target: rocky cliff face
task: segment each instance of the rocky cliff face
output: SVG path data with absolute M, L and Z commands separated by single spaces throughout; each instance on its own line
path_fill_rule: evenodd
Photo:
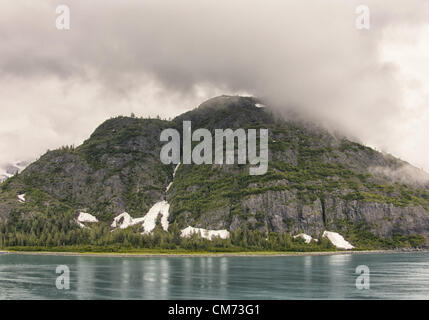
M 30 219 L 45 210 L 46 206 L 61 206 L 76 213 L 83 209 L 106 223 L 124 211 L 135 217 L 143 216 L 154 203 L 166 199 L 171 204 L 169 220 L 177 222 L 180 227 L 192 226 L 197 228 L 233 230 L 244 227 L 269 232 L 305 233 L 317 235 L 326 230 L 349 232 L 365 232 L 380 237 L 392 237 L 395 233 L 404 235 L 417 234 L 429 236 L 429 191 L 424 179 L 417 182 L 402 175 L 400 180 L 392 178 L 389 172 L 398 172 L 408 164 L 393 157 L 385 155 L 362 145 L 334 135 L 312 124 L 288 118 L 281 118 L 268 108 L 260 108 L 256 99 L 224 96 L 209 100 L 196 109 L 169 121 L 120 117 L 106 121 L 79 148 L 67 147 L 47 153 L 18 175 L 9 179 L 0 186 L 0 219 L 6 220 L 12 212 L 18 212 Z M 184 120 L 192 120 L 192 129 L 205 128 L 210 130 L 226 128 L 269 128 L 269 171 L 263 176 L 249 176 L 248 165 L 181 165 L 173 179 L 174 165 L 161 164 L 159 155 L 162 145 L 159 139 L 162 129 L 174 127 L 180 131 Z M 26 203 L 17 201 L 17 195 L 26 193 Z
M 394 233 L 406 235 L 416 234 L 429 235 L 427 226 L 429 222 L 428 211 L 423 207 L 411 205 L 404 207 L 397 207 L 392 204 L 384 203 L 360 201 L 356 200 L 349 201 L 339 198 L 328 198 L 323 201 L 319 199 L 310 204 L 304 204 L 300 201 L 295 193 L 288 191 L 268 191 L 268 192 L 256 195 L 251 195 L 242 201 L 242 208 L 249 213 L 244 223 L 251 224 L 258 224 L 258 213 L 263 212 L 265 215 L 264 228 L 278 232 L 290 231 L 294 234 L 302 233 L 318 235 L 325 230 L 337 230 L 343 222 L 351 224 L 365 223 L 374 235 L 382 237 L 392 237 Z M 235 218 L 230 228 L 238 228 L 243 226 L 243 221 Z

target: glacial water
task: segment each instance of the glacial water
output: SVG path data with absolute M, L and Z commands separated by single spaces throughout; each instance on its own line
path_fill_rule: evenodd
M 399 253 L 397 254 L 375 254 L 279 257 L 173 257 L 151 258 L 123 258 L 51 256 L 0 254 L 0 299 L 429 299 L 429 253 Z M 59 290 L 56 286 L 57 275 L 56 268 L 60 265 L 66 265 L 70 271 L 70 290 Z M 356 267 L 365 264 L 369 269 L 369 289 L 356 289 Z

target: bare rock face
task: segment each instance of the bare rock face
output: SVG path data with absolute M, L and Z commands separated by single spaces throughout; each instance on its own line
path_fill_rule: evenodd
M 328 212 L 333 214 L 328 214 L 328 219 L 332 224 L 336 218 L 349 221 L 353 223 L 363 222 L 370 226 L 373 233 L 381 237 L 391 237 L 395 232 L 406 235 L 415 234 L 429 235 L 429 228 L 427 227 L 429 223 L 429 215 L 427 210 L 419 206 L 396 207 L 392 204 L 387 204 L 370 202 L 356 201 L 334 201 L 331 199 L 328 205 Z
M 425 179 L 416 179 L 415 171 L 409 164 L 342 137 L 334 135 L 312 123 L 308 123 L 290 116 L 282 118 L 268 107 L 257 107 L 261 102 L 253 98 L 221 96 L 210 100 L 171 121 L 120 117 L 108 120 L 98 127 L 88 140 L 76 148 L 65 147 L 47 153 L 16 176 L 10 178 L 0 186 L 0 219 L 8 219 L 11 214 L 18 211 L 30 219 L 52 207 L 75 211 L 83 208 L 101 221 L 108 221 L 126 211 L 133 217 L 141 217 L 156 203 L 165 199 L 170 203 L 169 223 L 176 222 L 182 229 L 188 226 L 213 230 L 249 228 L 267 232 L 288 232 L 292 234 L 303 233 L 319 237 L 325 230 L 341 230 L 352 231 L 361 227 L 377 237 L 390 238 L 396 234 L 429 236 L 429 189 Z M 210 129 L 265 128 L 269 129 L 269 170 L 264 176 L 249 176 L 249 165 L 181 165 L 173 178 L 174 165 L 164 165 L 158 156 L 163 145 L 159 140 L 162 129 L 175 128 L 180 132 L 184 120 L 192 121 L 192 129 L 205 128 Z M 26 193 L 26 204 L 16 201 L 17 195 Z M 8 167 L 5 172 L 13 175 L 17 167 Z
M 248 224 L 257 223 L 260 219 L 262 213 L 264 216 L 264 227 L 268 230 L 278 232 L 284 232 L 288 231 L 293 233 L 297 233 L 303 231 L 309 234 L 321 233 L 324 229 L 322 213 L 322 208 L 319 200 L 310 205 L 302 204 L 298 202 L 294 193 L 286 190 L 287 191 L 269 191 L 265 193 L 250 196 L 242 202 L 243 207 L 249 214 Z

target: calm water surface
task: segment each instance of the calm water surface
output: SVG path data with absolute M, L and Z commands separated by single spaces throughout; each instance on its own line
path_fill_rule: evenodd
M 189 257 L 131 258 L 73 257 L 0 254 L 0 299 L 429 299 L 429 253 L 403 253 L 399 254 L 373 254 L 287 257 Z M 55 271 L 58 265 L 67 265 L 70 270 L 70 290 L 58 290 L 55 284 L 57 275 Z M 355 283 L 358 276 L 355 271 L 358 265 L 367 265 L 370 269 L 370 290 L 357 290 Z

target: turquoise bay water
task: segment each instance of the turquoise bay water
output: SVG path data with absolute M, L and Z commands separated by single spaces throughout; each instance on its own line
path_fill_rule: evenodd
M 373 254 L 287 257 L 173 257 L 151 258 L 122 258 L 51 256 L 0 254 L 0 299 L 429 299 L 429 253 L 405 253 L 403 254 Z M 56 289 L 56 269 L 58 265 L 67 265 L 70 270 L 70 290 L 60 290 Z M 358 265 L 367 265 L 370 270 L 370 290 L 358 290 L 355 283 L 358 276 L 355 272 Z

